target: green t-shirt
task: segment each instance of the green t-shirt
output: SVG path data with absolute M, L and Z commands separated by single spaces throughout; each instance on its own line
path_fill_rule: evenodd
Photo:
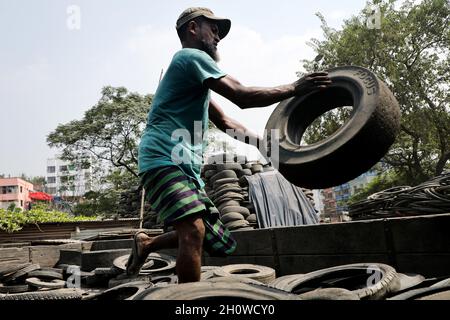
M 185 48 L 175 54 L 170 65 L 153 98 L 151 109 L 148 116 L 146 128 L 140 142 L 139 151 L 139 173 L 141 174 L 149 170 L 157 169 L 164 166 L 177 165 L 187 175 L 195 179 L 201 188 L 205 186 L 200 176 L 203 155 L 204 145 L 203 135 L 208 126 L 208 112 L 210 96 L 210 90 L 204 85 L 204 81 L 210 78 L 218 79 L 227 76 L 218 67 L 214 60 L 205 52 L 197 49 Z

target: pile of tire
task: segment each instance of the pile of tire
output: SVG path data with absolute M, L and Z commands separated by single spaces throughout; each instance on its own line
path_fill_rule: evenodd
M 251 264 L 232 264 L 219 267 L 214 267 L 210 270 L 202 274 L 202 280 L 205 281 L 218 278 L 225 278 L 254 283 L 259 284 L 267 284 L 275 280 L 276 276 L 276 273 L 274 269 L 266 266 Z
M 427 279 L 421 275 L 417 274 L 406 274 L 397 272 L 393 267 L 385 264 L 377 263 L 357 263 L 355 264 L 343 265 L 319 270 L 303 274 L 296 274 L 286 275 L 275 279 L 267 285 L 296 295 L 303 300 L 398 300 L 421 299 L 443 299 L 450 300 L 450 277 L 429 278 Z
M 450 212 L 450 170 L 442 174 L 427 181 L 415 187 L 405 186 L 394 187 L 371 195 L 365 200 L 352 204 L 349 208 L 349 215 L 354 220 L 361 220 L 402 216 L 408 216 L 432 214 L 445 214 Z
M 81 291 L 73 288 L 66 288 L 66 282 L 64 278 L 62 269 L 54 268 L 41 268 L 39 264 L 27 263 L 22 264 L 9 264 L 0 267 L 0 301 L 3 300 L 82 300 L 82 295 Z
M 258 228 L 257 218 L 254 206 L 249 199 L 247 176 L 251 176 L 262 172 L 273 171 L 273 167 L 269 165 L 264 165 L 258 161 L 247 161 L 246 157 L 233 154 L 219 154 L 208 158 L 208 163 L 202 167 L 201 176 L 206 185 L 205 190 L 209 198 L 212 200 L 219 212 L 220 219 L 229 230 L 236 230 L 243 231 Z

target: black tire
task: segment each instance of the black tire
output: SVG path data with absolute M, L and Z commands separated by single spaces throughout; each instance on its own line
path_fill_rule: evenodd
M 215 170 L 210 170 L 206 171 L 204 175 L 206 179 L 210 179 L 212 177 L 216 174 L 217 174 L 217 171 Z
M 220 267 L 218 266 L 201 266 L 201 271 L 202 273 L 214 270 Z
M 441 286 L 437 287 L 430 287 L 417 289 L 408 291 L 390 298 L 387 300 L 431 300 L 435 299 L 436 301 L 439 297 L 435 296 L 441 293 L 444 295 L 445 294 L 448 298 L 450 295 L 450 286 Z
M 219 277 L 226 277 L 249 278 L 258 281 L 262 283 L 267 284 L 274 280 L 276 278 L 276 274 L 274 269 L 269 267 L 251 264 L 234 264 L 232 265 L 227 265 L 220 268 L 214 270 L 214 274 Z
M 26 279 L 26 283 L 32 287 L 40 289 L 61 289 L 65 287 L 66 283 L 64 280 L 54 279 L 49 280 L 41 279 L 40 279 L 36 277 L 31 277 L 33 278 L 28 278 Z
M 344 66 L 329 70 L 329 76 L 333 82 L 331 86 L 324 91 L 316 92 L 303 96 L 291 98 L 280 103 L 274 111 L 268 121 L 266 127 L 269 133 L 271 129 L 278 129 L 280 134 L 279 155 L 279 171 L 288 180 L 295 185 L 312 189 L 322 189 L 342 184 L 355 178 L 368 170 L 374 165 L 386 154 L 400 130 L 400 109 L 397 101 L 385 84 L 381 81 L 370 71 L 364 68 L 352 66 Z M 352 105 L 356 101 L 351 118 L 341 128 L 328 138 L 308 146 L 300 146 L 301 139 L 308 126 L 319 116 L 336 107 Z
M 250 223 L 257 223 L 257 218 L 256 214 L 251 214 L 245 219 Z
M 232 178 L 236 179 L 237 177 L 236 173 L 232 170 L 224 170 L 219 172 L 210 178 L 209 183 L 214 184 L 216 181 L 226 179 Z
M 240 221 L 245 219 L 243 215 L 239 213 L 235 212 L 228 212 L 228 213 L 221 216 L 220 219 L 225 225 L 229 224 L 235 221 Z
M 63 273 L 62 269 L 58 269 L 61 271 L 48 270 L 44 269 L 39 269 L 41 270 L 36 270 L 29 273 L 28 272 L 28 277 L 32 278 L 35 277 L 42 279 L 55 279 L 62 280 L 63 278 Z
M 29 288 L 28 284 L 12 285 L 5 285 L 0 283 L 0 293 L 6 294 L 10 294 L 21 293 L 29 291 L 30 288 Z
M 19 270 L 9 275 L 6 276 L 1 280 L 5 283 L 9 282 L 14 281 L 25 276 L 29 273 L 36 270 L 40 269 L 40 265 L 38 264 L 26 264 L 28 265 Z
M 256 229 L 250 224 L 249 226 L 245 227 L 243 227 L 233 230 L 233 232 L 250 231 L 252 231 Z
M 225 179 L 220 179 L 214 182 L 213 185 L 214 190 L 215 190 L 222 186 L 226 184 L 236 183 L 239 182 L 239 179 L 235 178 L 223 178 Z
M 292 275 L 287 275 L 279 277 L 268 283 L 269 286 L 272 287 L 276 288 L 281 290 L 288 291 L 288 287 L 292 284 L 291 283 L 300 277 L 304 275 L 305 274 L 290 274 Z
M 242 170 L 242 168 L 241 164 L 237 163 L 226 163 L 222 164 L 217 164 L 217 171 L 230 170 L 236 171 L 241 170 Z
M 156 285 L 161 284 L 177 284 L 178 282 L 178 277 L 175 275 L 169 275 L 165 276 L 162 276 L 152 277 L 151 282 Z
M 245 220 L 235 220 L 237 221 L 232 221 L 228 223 L 224 224 L 226 228 L 227 228 L 230 230 L 235 230 L 237 229 L 249 227 L 249 222 Z
M 241 190 L 243 189 L 239 186 L 238 182 L 235 182 L 231 183 L 223 184 L 214 189 L 214 193 L 216 193 L 225 190 L 223 189 L 234 188 L 240 188 Z
M 147 258 L 147 262 L 153 260 L 154 262 L 148 269 L 142 268 L 139 274 L 143 275 L 150 274 L 154 274 L 162 272 L 166 272 L 174 270 L 176 265 L 176 261 L 175 258 L 169 255 L 157 253 L 151 253 Z M 130 255 L 125 255 L 115 259 L 113 263 L 115 267 L 121 270 L 126 271 L 126 264 Z
M 0 301 L 5 300 L 14 301 L 18 301 L 51 300 L 82 300 L 82 294 L 80 290 L 74 289 L 59 289 L 57 290 L 43 291 L 39 291 L 31 292 L 6 295 L 0 295 Z
M 117 277 L 113 278 L 108 281 L 108 288 L 113 288 L 118 286 L 135 282 L 142 282 L 151 283 L 151 278 L 153 278 L 149 275 L 139 275 L 130 277 L 124 273 L 125 274 L 118 275 Z
M 364 299 L 376 300 L 384 298 L 392 289 L 395 285 L 394 281 L 397 275 L 395 269 L 388 265 L 377 263 L 359 263 L 339 266 L 323 269 L 302 275 L 291 281 L 284 287 L 275 286 L 278 288 L 293 293 L 300 294 L 324 287 L 336 287 L 350 290 L 357 294 L 361 300 Z M 376 283 L 368 285 L 368 280 L 372 281 L 372 277 L 376 272 L 380 273 L 378 281 Z
M 122 273 L 123 271 L 114 267 L 110 268 L 96 268 L 94 271 L 95 275 L 98 276 L 116 276 Z
M 318 289 L 298 295 L 303 300 L 360 300 L 359 296 L 353 292 L 345 289 L 339 288 L 326 288 L 322 289 Z
M 204 172 L 212 170 L 216 171 L 216 165 L 214 164 L 205 164 L 202 169 L 203 173 Z
M 263 283 L 257 280 L 249 278 L 243 277 L 228 276 L 224 277 L 222 277 L 216 276 L 211 278 L 207 281 L 212 282 L 233 282 L 246 283 L 258 285 L 264 285 Z
M 447 278 L 432 285 L 431 287 L 439 287 L 450 286 L 450 278 Z
M 225 208 L 231 206 L 238 206 L 240 205 L 238 201 L 232 200 L 228 201 L 226 201 L 222 203 L 218 204 L 217 203 L 217 208 L 219 211 L 220 212 Z
M 145 291 L 145 290 L 154 286 L 154 284 L 150 282 L 140 281 L 131 282 L 116 286 L 105 291 L 92 300 L 108 301 L 125 300 L 131 300 L 139 294 Z
M 221 212 L 221 214 L 224 215 L 230 212 L 236 212 L 241 214 L 244 218 L 245 219 L 250 216 L 250 212 L 247 208 L 240 206 L 231 206 L 224 208 Z
M 247 176 L 243 176 L 241 177 L 240 177 L 238 181 L 240 186 L 243 187 L 248 187 L 249 185 L 247 178 Z
M 26 267 L 31 265 L 31 263 L 25 263 L 23 264 L 9 264 L 0 267 L 0 281 L 1 281 L 6 277 Z
M 237 175 L 239 179 L 240 178 L 243 176 L 250 176 L 252 175 L 252 171 L 249 169 L 244 169 L 237 171 Z
M 409 289 L 417 286 L 421 284 L 425 279 L 423 276 L 419 275 L 409 275 L 401 273 L 397 273 L 397 275 L 393 282 L 393 284 L 390 291 L 391 294 L 399 292 L 405 291 Z
M 242 168 L 245 169 L 251 169 L 251 168 L 253 164 L 254 163 L 246 163 L 242 165 Z
M 237 298 L 249 300 L 298 300 L 298 297 L 279 290 L 259 285 L 235 282 L 211 282 L 203 281 L 202 282 L 179 284 L 180 285 L 170 285 L 166 287 L 156 288 L 151 288 L 146 290 L 135 298 L 134 300 L 199 300 L 219 298 Z
M 216 191 L 212 197 L 210 199 L 214 201 L 217 198 L 219 198 L 229 193 L 237 193 L 241 194 L 242 190 L 239 186 L 233 186 L 235 187 L 230 187 L 224 188 L 219 191 Z
M 244 200 L 244 196 L 243 196 L 239 193 L 233 192 L 229 192 L 213 200 L 214 203 L 216 203 L 220 204 L 226 201 L 234 200 L 238 201 L 242 201 Z
M 259 173 L 264 171 L 263 168 L 264 167 L 260 164 L 256 164 L 252 166 L 251 169 L 252 174 L 254 174 Z

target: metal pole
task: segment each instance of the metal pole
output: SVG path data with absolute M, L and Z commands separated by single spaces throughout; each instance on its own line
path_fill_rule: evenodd
M 145 189 L 143 186 L 142 191 L 141 201 L 140 218 L 140 223 L 139 228 L 142 229 L 143 225 L 144 208 L 145 194 Z
M 145 189 L 143 186 L 142 189 L 141 201 L 140 216 L 140 221 L 139 228 L 142 229 L 143 225 L 144 208 L 145 196 Z M 159 80 L 159 84 L 161 82 L 163 75 L 164 68 L 163 70 L 162 68 Z

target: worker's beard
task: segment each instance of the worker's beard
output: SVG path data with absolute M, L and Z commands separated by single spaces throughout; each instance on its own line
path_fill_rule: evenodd
M 215 62 L 219 62 L 220 60 L 220 56 L 216 47 L 214 44 L 210 43 L 202 42 L 203 47 L 203 51 L 205 51 Z

